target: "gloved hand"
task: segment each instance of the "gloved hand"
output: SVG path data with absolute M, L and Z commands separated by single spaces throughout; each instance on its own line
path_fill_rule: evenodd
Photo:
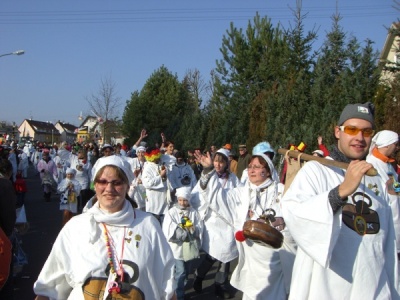
M 181 242 L 185 241 L 188 236 L 188 232 L 184 229 L 178 226 L 175 231 L 175 236 L 176 240 L 181 241 Z

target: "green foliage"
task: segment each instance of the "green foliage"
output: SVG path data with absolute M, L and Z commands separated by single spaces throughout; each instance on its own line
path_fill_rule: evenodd
M 205 105 L 202 91 L 204 87 L 198 71 L 188 72 L 181 82 L 163 66 L 152 74 L 140 92 L 135 91 L 127 103 L 123 117 L 123 132 L 131 137 L 132 143 L 136 140 L 142 128 L 146 128 L 150 136 L 146 139 L 150 145 L 158 141 L 161 132 L 174 141 L 176 148 L 185 150 L 197 147 L 205 148 L 214 145 L 218 147 L 230 142 L 235 148 L 238 144 L 246 143 L 250 149 L 262 140 L 267 140 L 276 148 L 294 144 L 307 143 L 309 152 L 317 147 L 317 136 L 322 135 L 327 146 L 335 143 L 333 129 L 344 106 L 349 103 L 365 102 L 374 100 L 377 107 L 377 120 L 384 126 L 395 126 L 378 117 L 382 114 L 392 115 L 399 110 L 395 99 L 400 99 L 398 84 L 388 88 L 381 88 L 377 91 L 379 76 L 376 64 L 377 54 L 373 49 L 373 42 L 368 39 L 361 45 L 355 37 L 348 38 L 340 24 L 340 16 L 336 14 L 332 18 L 332 29 L 327 34 L 321 50 L 317 53 L 312 51 L 312 45 L 318 37 L 315 30 L 305 32 L 303 24 L 304 16 L 298 3 L 297 9 L 293 10 L 294 25 L 286 29 L 273 25 L 268 17 L 262 17 L 257 14 L 245 30 L 237 27 L 232 23 L 223 38 L 220 50 L 222 58 L 216 61 L 216 69 L 212 72 L 209 86 L 210 94 Z
M 182 84 L 178 80 L 176 75 L 171 74 L 166 67 L 162 66 L 152 74 L 145 84 L 140 93 L 133 93 L 130 101 L 128 102 L 123 116 L 124 128 L 124 133 L 130 133 L 134 141 L 138 137 L 142 128 L 145 128 L 149 134 L 147 141 L 151 146 L 160 141 L 160 134 L 163 132 L 171 141 L 176 136 L 180 129 L 181 119 L 184 114 L 187 96 Z

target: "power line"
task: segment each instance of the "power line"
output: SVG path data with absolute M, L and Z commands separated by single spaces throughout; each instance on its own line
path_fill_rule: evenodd
M 20 11 L 0 12 L 0 24 L 8 25 L 19 24 L 63 24 L 76 23 L 80 24 L 91 23 L 153 23 L 176 22 L 195 22 L 218 21 L 233 21 L 248 20 L 253 18 L 255 13 L 263 14 L 272 19 L 277 19 L 282 20 L 293 19 L 293 15 L 289 8 L 247 8 L 211 9 L 207 8 L 205 9 L 153 9 L 131 10 L 107 10 L 79 11 L 36 11 L 22 12 Z M 343 7 L 338 11 L 343 18 L 371 18 L 385 16 L 397 16 L 398 12 L 391 7 L 374 6 L 351 6 Z M 302 10 L 309 20 L 324 18 L 335 13 L 334 8 L 322 7 L 304 7 Z

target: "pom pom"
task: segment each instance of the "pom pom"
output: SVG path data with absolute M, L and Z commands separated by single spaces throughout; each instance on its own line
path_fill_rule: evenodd
M 246 239 L 243 233 L 243 231 L 237 231 L 235 234 L 235 239 L 240 242 L 246 241 L 244 240 Z

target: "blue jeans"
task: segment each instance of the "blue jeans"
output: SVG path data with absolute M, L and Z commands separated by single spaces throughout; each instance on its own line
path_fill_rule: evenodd
M 182 260 L 179 260 L 175 259 L 175 272 L 174 277 L 177 283 L 176 293 L 177 295 L 177 299 L 180 300 L 184 300 L 185 288 L 186 283 L 187 279 L 186 277 L 190 272 L 191 262 L 193 261 L 188 261 L 186 262 Z

